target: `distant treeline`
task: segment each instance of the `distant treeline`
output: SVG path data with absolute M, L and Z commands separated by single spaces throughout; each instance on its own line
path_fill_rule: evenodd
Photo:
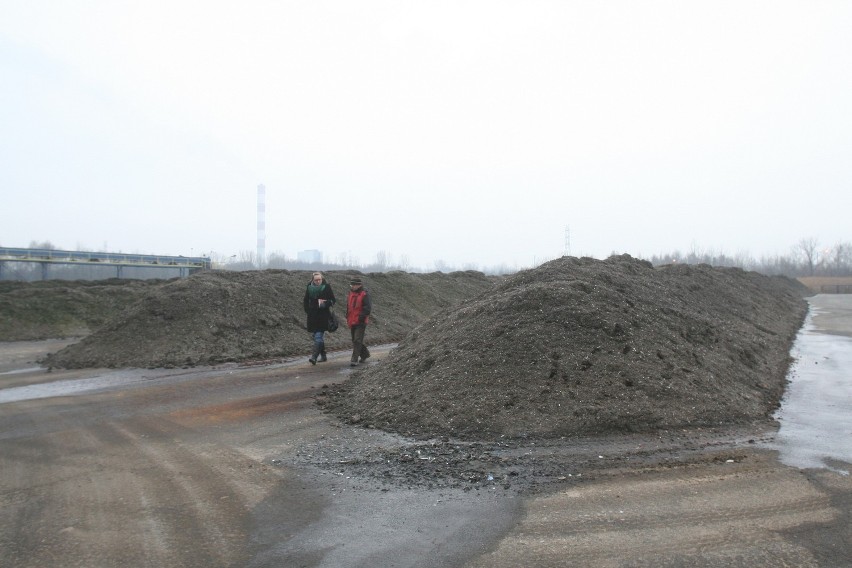
M 634 255 L 657 266 L 671 264 L 704 264 L 723 267 L 735 267 L 768 275 L 781 275 L 793 278 L 823 276 L 833 277 L 852 276 L 852 242 L 839 242 L 831 246 L 822 246 L 816 238 L 804 238 L 792 247 L 788 255 L 763 256 L 758 259 L 745 252 L 734 255 L 694 248 L 686 253 L 678 251 L 648 256 Z M 364 263 L 348 254 L 331 261 L 308 262 L 287 257 L 280 253 L 271 253 L 261 266 L 253 252 L 245 251 L 229 257 L 211 253 L 213 268 L 238 271 L 265 269 L 347 271 L 366 273 L 399 271 L 417 273 L 435 272 L 478 271 L 488 275 L 504 275 L 535 267 L 556 257 L 540 258 L 531 267 L 505 264 L 485 267 L 472 263 L 455 266 L 440 260 L 434 261 L 433 267 L 425 268 L 412 266 L 405 255 L 396 260 L 386 251 L 380 251 L 373 262 Z M 96 274 L 93 268 L 63 267 L 51 267 L 49 279 L 81 279 L 88 280 L 115 277 L 114 271 L 105 270 Z M 0 280 L 41 280 L 40 267 L 26 263 L 6 263 L 0 274 Z M 136 275 L 126 271 L 124 277 L 145 279 L 174 277 L 173 273 L 157 273 L 149 271 Z M 53 248 L 51 243 L 33 243 L 42 248 Z M 612 255 L 624 253 L 613 250 Z
M 844 242 L 823 248 L 815 238 L 806 238 L 795 244 L 788 255 L 764 256 L 757 259 L 746 252 L 734 255 L 694 249 L 687 253 L 676 251 L 649 257 L 638 256 L 656 266 L 672 264 L 705 264 L 722 267 L 735 267 L 768 275 L 781 275 L 793 278 L 809 276 L 852 276 L 852 243 Z M 362 264 L 353 259 L 338 259 L 338 261 L 306 262 L 288 258 L 282 255 L 271 255 L 264 267 L 292 270 L 351 270 L 366 273 L 399 270 L 407 272 L 445 272 L 475 270 L 490 275 L 510 274 L 529 267 L 522 267 L 506 265 L 483 267 L 473 264 L 454 266 L 438 260 L 432 269 L 424 269 L 390 261 L 391 256 L 380 251 L 375 262 Z M 217 263 L 214 257 L 214 266 L 230 270 L 257 270 L 254 254 L 245 251 L 238 257 L 231 257 L 227 262 Z M 541 258 L 535 266 L 554 259 Z M 622 254 L 613 250 L 612 255 Z
M 794 246 L 788 256 L 766 256 L 756 259 L 747 254 L 739 254 L 734 256 L 708 251 L 692 251 L 685 254 L 678 251 L 663 255 L 655 255 L 648 259 L 653 265 L 662 265 L 679 263 L 688 264 L 708 264 L 712 266 L 736 267 L 769 275 L 781 275 L 793 278 L 816 276 L 852 276 L 852 243 L 842 242 L 829 247 L 822 247 L 815 238 L 803 239 Z

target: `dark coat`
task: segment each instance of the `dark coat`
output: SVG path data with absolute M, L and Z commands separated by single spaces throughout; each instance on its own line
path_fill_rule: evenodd
M 316 298 L 310 298 L 310 282 L 306 287 L 303 303 L 305 311 L 307 315 L 307 330 L 312 333 L 320 331 L 328 331 L 328 327 L 329 311 L 336 301 L 333 291 L 329 283 L 323 278 L 322 287 Z M 319 307 L 318 299 L 323 299 L 327 301 L 322 308 Z

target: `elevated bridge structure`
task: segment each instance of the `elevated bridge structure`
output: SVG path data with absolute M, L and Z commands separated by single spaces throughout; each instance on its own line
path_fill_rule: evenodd
M 148 255 L 99 252 L 71 251 L 47 249 L 15 248 L 0 247 L 0 280 L 94 279 L 117 278 L 165 278 L 186 277 L 199 270 L 207 270 L 211 268 L 211 259 L 207 257 L 195 257 Z

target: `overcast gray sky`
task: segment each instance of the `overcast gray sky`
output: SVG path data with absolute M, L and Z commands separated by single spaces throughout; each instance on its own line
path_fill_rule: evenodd
M 266 185 L 267 251 L 294 257 L 299 250 L 318 249 L 332 262 L 344 255 L 367 264 L 380 250 L 415 267 L 431 268 L 437 259 L 454 266 L 526 266 L 563 254 L 569 229 L 571 254 L 603 258 L 614 252 L 644 256 L 676 250 L 786 256 L 800 239 L 813 236 L 824 246 L 852 240 L 852 4 L 846 1 L 582 1 L 243 1 L 0 0 L 0 246 L 25 247 L 32 241 L 50 241 L 59 248 L 121 251 L 129 253 L 229 255 L 256 251 L 256 186 Z

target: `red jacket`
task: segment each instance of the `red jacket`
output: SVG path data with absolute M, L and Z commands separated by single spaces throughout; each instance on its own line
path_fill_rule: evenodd
M 355 291 L 350 291 L 348 296 L 346 313 L 347 325 L 351 328 L 357 325 L 367 325 L 371 311 L 371 302 L 369 294 L 363 287 Z

